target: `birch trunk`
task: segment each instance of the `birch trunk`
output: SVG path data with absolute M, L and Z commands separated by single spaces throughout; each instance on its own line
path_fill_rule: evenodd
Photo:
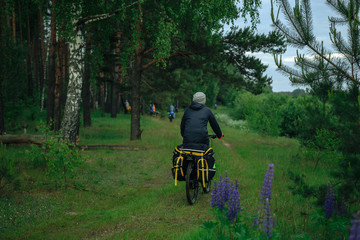
M 41 107 L 42 111 L 44 108 L 45 88 L 44 81 L 45 59 L 44 32 L 43 16 L 41 11 L 39 8 L 38 12 L 39 22 L 39 32 L 40 36 L 39 43 L 40 52 L 39 61 L 39 82 L 41 93 Z
M 47 74 L 48 80 L 48 86 L 47 107 L 47 124 L 49 124 L 54 118 L 54 98 L 55 80 L 56 72 L 55 74 L 56 50 L 56 28 L 55 17 L 56 11 L 55 13 L 56 0 L 53 0 L 52 5 L 51 13 L 50 34 L 50 42 L 49 57 L 48 72 L 47 70 L 48 76 Z
M 74 21 L 75 31 L 75 39 L 69 43 L 70 56 L 69 57 L 69 79 L 67 96 L 62 124 L 61 124 L 63 139 L 74 143 L 76 142 L 79 128 L 80 109 L 82 89 L 83 79 L 82 53 L 81 44 L 83 42 L 81 36 L 81 30 L 80 26 L 88 24 L 92 22 L 101 20 L 109 18 L 113 16 L 117 13 L 138 3 L 133 1 L 133 3 L 125 7 L 112 12 L 112 13 L 101 14 L 88 17 L 75 22 Z
M 80 110 L 81 98 L 81 94 L 83 79 L 82 80 L 83 73 L 81 44 L 82 43 L 81 32 L 80 30 L 77 30 L 75 39 L 69 43 L 70 56 L 69 57 L 69 80 L 66 100 L 64 112 L 63 120 L 61 125 L 63 138 L 68 141 L 75 143 L 77 138 L 79 126 Z

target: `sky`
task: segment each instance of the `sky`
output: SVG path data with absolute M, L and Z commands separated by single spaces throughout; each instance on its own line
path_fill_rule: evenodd
M 326 0 L 311 0 L 310 2 L 312 11 L 313 23 L 313 28 L 315 35 L 319 41 L 323 41 L 325 46 L 331 49 L 331 44 L 329 36 L 329 29 L 330 23 L 327 16 L 336 16 L 336 13 L 326 4 Z M 269 66 L 265 74 L 272 77 L 273 80 L 272 87 L 273 92 L 292 91 L 298 88 L 306 89 L 305 87 L 292 85 L 288 77 L 276 70 L 277 68 L 274 62 L 273 54 L 253 53 L 257 58 L 261 59 L 264 64 Z M 271 10 L 271 4 L 270 0 L 263 0 L 262 6 L 259 11 L 260 15 L 260 23 L 257 27 L 257 31 L 259 34 L 266 33 L 275 29 L 273 28 L 270 14 Z M 296 49 L 288 45 L 287 50 L 282 57 L 282 63 L 292 67 L 294 64 L 294 58 L 296 55 Z M 240 27 L 244 27 L 246 25 L 240 19 L 234 24 Z M 306 49 L 299 49 L 299 52 L 303 54 L 310 54 Z M 295 0 L 289 0 L 289 1 L 293 8 Z M 280 19 L 284 24 L 286 21 L 280 14 Z

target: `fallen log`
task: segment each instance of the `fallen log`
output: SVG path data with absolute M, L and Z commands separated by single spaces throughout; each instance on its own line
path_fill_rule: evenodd
M 45 136 L 43 135 L 37 135 L 23 134 L 15 135 L 7 134 L 5 135 L 0 135 L 0 143 L 5 144 L 28 144 L 41 145 L 43 144 L 45 140 Z M 102 149 L 123 150 L 139 150 L 140 148 L 136 146 L 116 145 L 109 145 L 104 144 L 100 145 L 78 145 L 77 147 L 80 149 L 87 150 Z
M 132 146 L 118 145 L 78 145 L 77 147 L 80 149 L 86 150 L 103 149 L 121 150 L 139 150 L 140 148 L 136 146 Z
M 5 144 L 30 144 L 41 145 L 45 138 L 43 135 L 39 135 L 23 134 L 15 135 L 7 134 L 5 135 L 0 135 L 0 143 Z

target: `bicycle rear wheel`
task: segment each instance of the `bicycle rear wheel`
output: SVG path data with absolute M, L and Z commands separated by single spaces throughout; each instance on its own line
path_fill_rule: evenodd
M 189 162 L 186 173 L 186 193 L 187 199 L 190 205 L 193 205 L 196 201 L 198 193 L 199 186 L 199 182 L 196 180 L 195 176 L 195 172 L 193 172 L 193 163 L 191 162 Z

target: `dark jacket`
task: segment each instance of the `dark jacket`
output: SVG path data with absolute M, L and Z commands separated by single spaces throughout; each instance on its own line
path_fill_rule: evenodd
M 193 101 L 188 109 L 186 109 L 181 122 L 181 134 L 183 138 L 183 144 L 186 145 L 197 144 L 209 146 L 209 139 L 208 134 L 207 125 L 209 121 L 211 127 L 219 139 L 223 135 L 219 125 L 210 109 L 199 103 Z

